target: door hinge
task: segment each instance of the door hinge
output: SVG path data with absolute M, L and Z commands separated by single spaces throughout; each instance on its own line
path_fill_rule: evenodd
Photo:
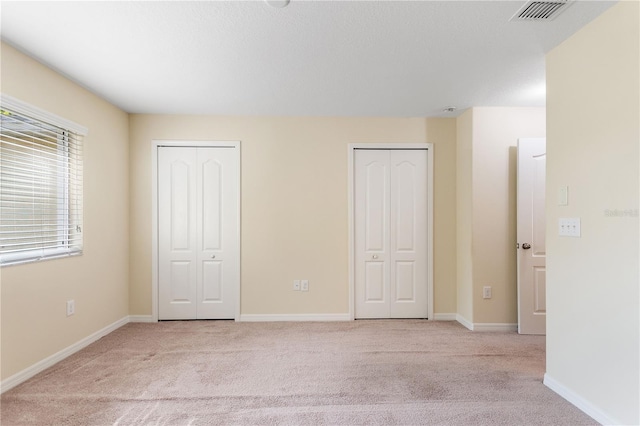
M 516 248 L 519 249 L 520 248 L 520 244 L 518 243 L 516 243 Z

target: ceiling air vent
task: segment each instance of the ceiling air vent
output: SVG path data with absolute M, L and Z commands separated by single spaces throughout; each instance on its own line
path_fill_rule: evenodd
M 555 18 L 564 10 L 569 6 L 569 0 L 533 0 L 527 2 L 511 19 L 511 21 L 547 21 L 552 20 Z

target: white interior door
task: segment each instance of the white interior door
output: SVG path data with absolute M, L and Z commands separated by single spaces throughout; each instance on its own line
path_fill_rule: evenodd
M 518 143 L 517 212 L 518 268 L 518 329 L 520 334 L 545 334 L 546 330 L 546 245 L 545 236 L 546 232 L 545 217 L 546 187 L 546 140 L 542 138 L 536 139 L 520 139 Z
M 394 150 L 360 149 L 355 151 L 354 183 L 355 267 L 355 318 L 426 318 L 428 314 L 428 243 L 427 150 Z
M 239 198 L 238 157 L 236 149 L 228 147 L 158 147 L 158 307 L 159 319 L 234 319 L 239 283 L 239 221 L 238 202 Z

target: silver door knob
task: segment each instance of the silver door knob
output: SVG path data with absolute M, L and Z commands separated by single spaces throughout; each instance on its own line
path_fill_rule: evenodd
M 213 255 L 212 254 L 211 259 L 215 259 L 215 257 L 217 256 Z
M 531 248 L 531 245 L 528 243 L 523 243 L 522 246 L 522 248 L 526 250 Z
M 376 259 L 379 257 L 376 255 L 371 256 L 374 258 L 372 259 Z

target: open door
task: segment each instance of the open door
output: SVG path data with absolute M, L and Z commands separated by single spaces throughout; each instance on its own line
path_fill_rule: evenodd
M 518 293 L 518 330 L 520 334 L 546 334 L 546 246 L 545 237 L 546 231 L 545 218 L 546 178 L 546 141 L 543 137 L 534 139 L 519 139 L 518 143 L 517 180 L 517 231 Z

